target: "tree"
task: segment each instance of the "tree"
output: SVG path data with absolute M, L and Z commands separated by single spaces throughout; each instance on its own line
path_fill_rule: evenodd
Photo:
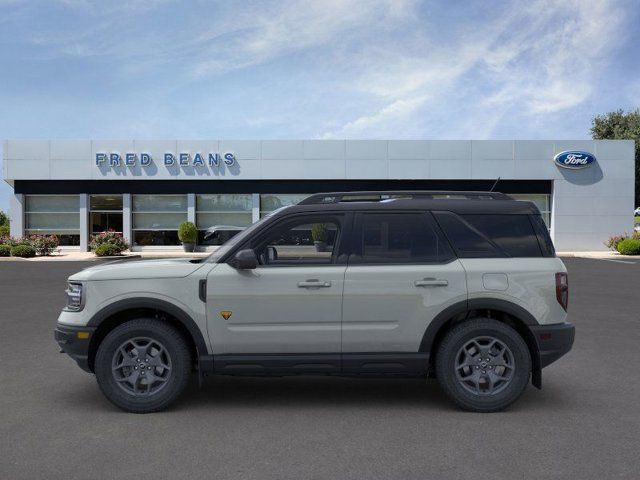
M 7 214 L 5 214 L 1 209 L 0 211 L 0 226 L 7 225 L 9 225 L 9 218 Z
M 633 111 L 626 112 L 620 108 L 619 110 L 600 115 L 596 115 L 592 120 L 591 134 L 593 139 L 630 139 L 635 141 L 635 206 L 640 206 L 640 108 Z

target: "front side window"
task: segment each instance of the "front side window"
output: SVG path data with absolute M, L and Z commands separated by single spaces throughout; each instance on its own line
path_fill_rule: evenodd
M 255 251 L 261 265 L 277 266 L 282 265 L 319 265 L 336 263 L 337 250 L 341 228 L 340 218 L 333 216 L 305 216 L 290 220 L 285 220 L 277 224 L 251 246 Z
M 360 232 L 357 236 L 356 249 L 350 262 L 357 263 L 438 263 L 447 261 L 453 258 L 453 252 L 428 213 L 423 212 L 409 213 L 365 213 L 360 216 Z
M 187 220 L 187 195 L 134 195 L 132 199 L 133 215 L 133 230 L 134 244 L 141 246 L 164 246 L 180 244 L 177 233 L 179 225 Z

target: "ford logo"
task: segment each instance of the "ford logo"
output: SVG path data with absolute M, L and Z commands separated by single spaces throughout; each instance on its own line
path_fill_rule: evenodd
M 554 156 L 554 162 L 561 167 L 571 169 L 579 169 L 587 167 L 596 160 L 595 156 L 590 153 L 582 151 L 563 151 Z

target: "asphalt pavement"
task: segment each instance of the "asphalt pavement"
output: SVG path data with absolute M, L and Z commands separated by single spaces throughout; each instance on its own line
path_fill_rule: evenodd
M 64 297 L 65 277 L 92 262 L 0 262 L 0 479 L 86 479 L 93 478 L 146 479 L 433 479 L 476 479 L 565 478 L 588 479 L 639 478 L 640 467 L 640 263 L 571 258 L 565 259 L 570 275 L 570 319 L 577 327 L 574 351 L 543 371 L 543 390 L 529 387 L 522 398 L 506 412 L 491 414 L 466 413 L 453 407 L 433 381 L 391 379 L 387 380 L 296 377 L 267 379 L 223 377 L 208 379 L 200 390 L 195 383 L 169 411 L 148 415 L 122 413 L 103 398 L 92 375 L 82 372 L 68 356 L 60 354 L 51 334 Z

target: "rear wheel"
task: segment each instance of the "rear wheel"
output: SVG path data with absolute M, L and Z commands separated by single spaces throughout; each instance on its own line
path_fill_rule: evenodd
M 134 319 L 117 327 L 107 335 L 99 346 L 95 361 L 95 372 L 99 386 L 104 394 L 113 404 L 126 411 L 136 413 L 147 413 L 162 410 L 171 404 L 182 392 L 186 387 L 190 378 L 191 366 L 191 357 L 186 341 L 176 329 L 167 323 L 153 319 Z
M 492 319 L 480 318 L 467 321 L 455 326 L 445 335 L 436 353 L 436 372 L 439 383 L 450 398 L 463 409 L 479 412 L 489 412 L 502 410 L 517 400 L 527 387 L 531 370 L 531 360 L 528 347 L 519 334 L 509 326 Z

